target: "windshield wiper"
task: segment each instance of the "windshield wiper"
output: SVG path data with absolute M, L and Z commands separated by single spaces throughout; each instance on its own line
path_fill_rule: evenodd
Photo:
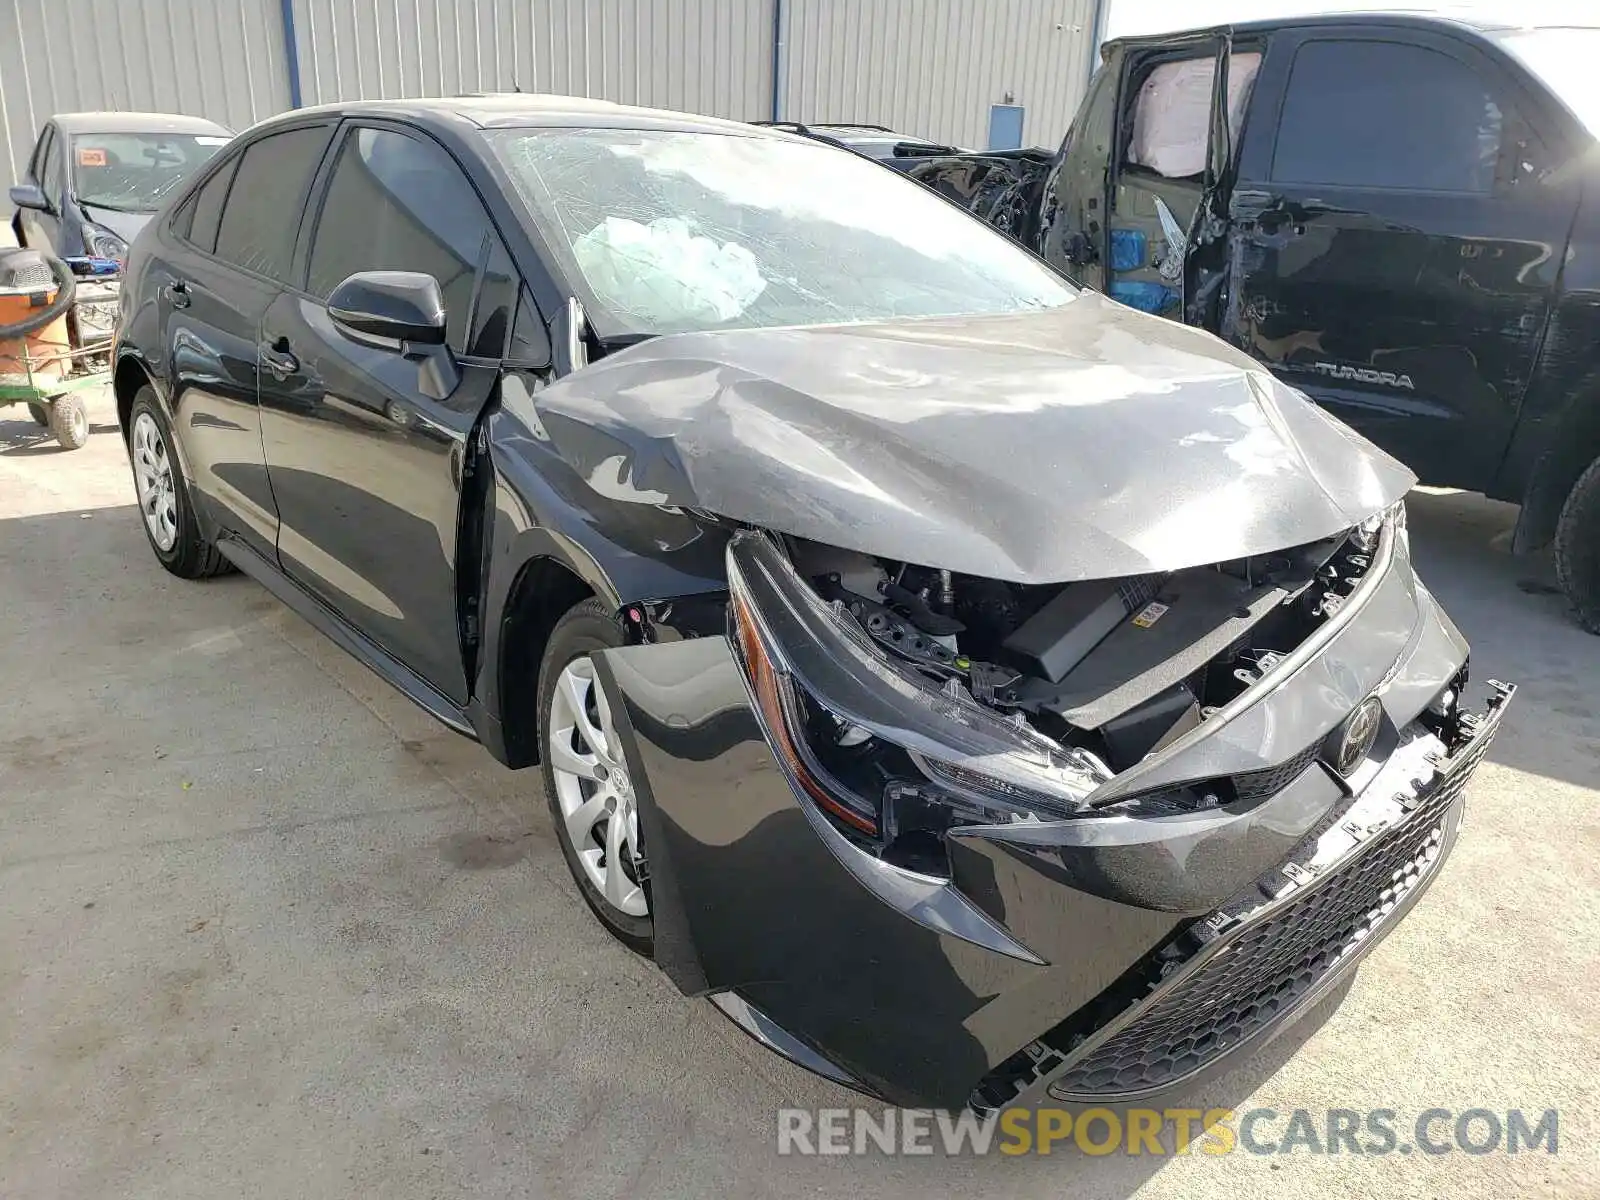
M 97 208 L 120 213 L 143 214 L 154 210 L 143 207 L 131 207 L 123 204 L 79 197 L 78 201 L 81 206 L 89 208 Z
M 607 353 L 629 348 L 662 335 L 657 333 L 631 332 L 598 338 L 602 347 Z

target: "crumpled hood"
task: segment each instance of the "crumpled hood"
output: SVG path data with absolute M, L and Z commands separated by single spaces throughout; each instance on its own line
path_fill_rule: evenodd
M 80 206 L 92 221 L 116 234 L 130 244 L 137 235 L 155 214 L 142 212 L 125 212 L 106 208 L 89 203 L 80 202 Z
M 691 507 L 834 546 L 1013 582 L 1058 582 L 1177 569 L 1286 548 L 1340 532 L 1398 500 L 1416 480 L 1406 468 L 1209 334 L 1138 313 L 1088 291 L 1058 309 L 976 318 L 923 319 L 879 324 L 678 334 L 656 338 L 603 359 L 536 394 L 535 407 L 555 448 L 598 491 L 613 499 Z

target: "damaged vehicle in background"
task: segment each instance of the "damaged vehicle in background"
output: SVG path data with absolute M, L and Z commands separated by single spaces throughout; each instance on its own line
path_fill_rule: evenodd
M 68 336 L 73 348 L 90 347 L 113 334 L 117 305 L 117 275 L 126 257 L 129 242 L 175 190 L 233 136 L 226 128 L 206 119 L 176 114 L 127 112 L 78 112 L 54 114 L 46 121 L 31 153 L 21 181 L 9 189 L 12 231 L 19 246 L 41 251 L 70 265 L 75 275 L 85 277 L 68 317 Z
M 47 120 L 32 151 L 23 179 L 9 190 L 16 211 L 11 221 L 18 245 L 47 252 L 60 259 L 90 257 L 121 262 L 126 256 L 128 244 L 169 195 L 233 136 L 229 130 L 207 119 L 176 114 L 125 112 L 58 113 Z
M 1600 376 L 1594 356 L 1600 283 L 1600 165 L 1593 65 L 1600 52 L 1600 28 L 1542 27 L 1519 12 L 1506 24 L 1440 17 L 1364 13 L 1279 20 L 1112 42 L 1059 151 L 920 159 L 907 172 L 984 217 L 1078 279 L 1127 304 L 1216 332 L 1404 462 L 1428 484 L 1466 489 L 1521 505 L 1513 548 L 1527 552 L 1552 544 L 1559 581 L 1585 627 L 1600 634 Z
M 1457 833 L 1465 787 L 1497 729 L 1513 689 L 1491 683 L 1486 707 L 1466 698 L 1468 647 L 1411 568 L 1403 504 L 1410 473 L 1219 340 L 1080 291 L 1011 241 L 892 172 L 777 130 L 581 100 L 517 96 L 302 109 L 254 128 L 137 240 L 130 260 L 115 388 L 147 534 L 161 564 L 190 579 L 239 566 L 430 712 L 513 768 L 538 767 L 557 836 L 583 899 L 609 931 L 768 1046 L 825 1077 L 899 1104 L 954 1106 L 1137 1098 L 1187 1083 L 1301 1015 L 1389 931 L 1437 875 Z

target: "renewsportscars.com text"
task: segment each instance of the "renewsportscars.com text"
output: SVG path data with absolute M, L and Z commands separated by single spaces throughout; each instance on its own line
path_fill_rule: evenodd
M 885 1108 L 780 1109 L 777 1115 L 777 1146 L 779 1155 L 1028 1155 L 1070 1150 L 1088 1155 L 1283 1154 L 1384 1156 L 1407 1155 L 1558 1153 L 1559 1111 L 1493 1110 L 1481 1107 L 1459 1110 L 1432 1108 L 1404 1115 L 1390 1109 L 1144 1109 L 1010 1109 L 983 1119 L 974 1113 Z

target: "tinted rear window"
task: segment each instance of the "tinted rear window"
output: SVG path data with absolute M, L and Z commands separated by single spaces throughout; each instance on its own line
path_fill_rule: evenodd
M 305 194 L 332 132 L 328 126 L 314 126 L 271 135 L 252 144 L 244 151 L 222 217 L 216 245 L 216 255 L 236 265 L 288 283 Z
M 198 190 L 188 204 L 189 215 L 186 236 L 195 245 L 208 253 L 214 251 L 224 202 L 238 162 L 237 158 L 223 164 Z
M 1493 188 L 1503 123 L 1502 111 L 1474 70 L 1444 53 L 1413 45 L 1352 40 L 1307 42 L 1295 57 L 1277 136 L 1272 178 L 1280 182 L 1457 192 L 1487 192 Z

